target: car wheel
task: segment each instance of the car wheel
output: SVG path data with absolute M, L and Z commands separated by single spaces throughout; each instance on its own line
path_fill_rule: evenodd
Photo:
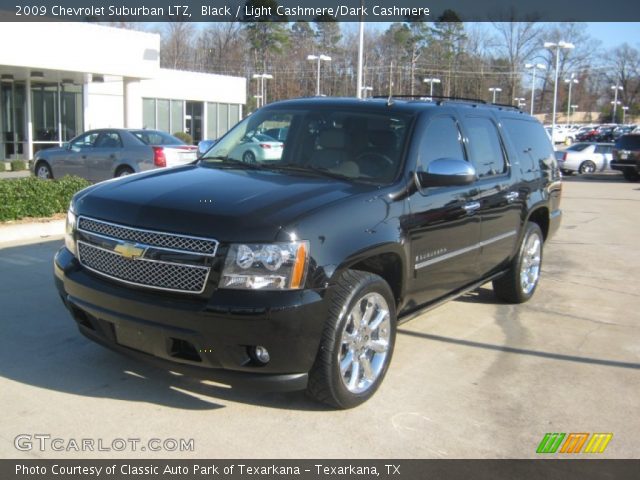
M 383 380 L 391 360 L 394 347 L 396 328 L 396 315 L 394 298 L 389 286 L 380 276 L 362 271 L 350 270 L 342 275 L 335 288 L 327 322 L 324 330 L 316 360 L 309 374 L 307 394 L 315 400 L 340 408 L 351 408 L 363 403 L 373 395 Z
M 579 167 L 579 173 L 582 174 L 587 174 L 594 173 L 596 170 L 596 166 L 594 162 L 589 160 L 585 160 L 587 161 L 582 162 Z
M 243 154 L 242 158 L 243 162 L 248 163 L 254 163 L 256 162 L 256 158 L 254 153 L 251 151 L 247 151 Z
M 115 177 L 123 177 L 134 173 L 133 169 L 132 169 L 129 167 L 120 167 L 116 172 Z
M 636 171 L 629 169 L 624 169 L 623 174 L 624 177 L 627 181 L 634 182 L 638 181 L 640 178 L 640 174 Z
M 50 167 L 46 162 L 42 161 L 36 164 L 35 173 L 36 177 L 42 179 L 52 179 L 53 175 Z
M 523 303 L 530 299 L 533 295 L 539 282 L 543 253 L 543 235 L 541 229 L 536 223 L 528 222 L 522 240 L 518 253 L 512 262 L 509 269 L 505 275 L 493 281 L 494 294 L 499 298 L 510 303 Z

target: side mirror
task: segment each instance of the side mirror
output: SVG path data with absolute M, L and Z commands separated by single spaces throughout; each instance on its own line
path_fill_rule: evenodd
M 202 156 L 215 144 L 217 140 L 203 140 L 198 143 L 197 152 L 198 157 Z
M 426 172 L 417 172 L 418 185 L 422 188 L 448 186 L 462 186 L 471 184 L 475 181 L 477 176 L 475 168 L 469 163 L 463 160 L 448 158 L 442 158 L 432 161 L 428 166 Z

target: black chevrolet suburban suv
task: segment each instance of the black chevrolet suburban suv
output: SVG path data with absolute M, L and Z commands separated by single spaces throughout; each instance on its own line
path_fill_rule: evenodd
M 340 408 L 354 407 L 368 399 L 380 385 L 391 361 L 398 321 L 492 281 L 495 294 L 504 301 L 520 303 L 532 297 L 539 280 L 544 242 L 559 228 L 561 184 L 552 146 L 540 122 L 514 108 L 457 100 L 315 98 L 278 102 L 260 109 L 236 125 L 194 164 L 137 174 L 96 184 L 74 195 L 68 214 L 65 245 L 54 257 L 55 281 L 63 301 L 84 335 L 105 346 L 174 371 L 227 383 L 287 390 L 305 389 L 313 398 Z M 273 138 L 263 133 L 275 129 L 286 132 L 286 138 Z

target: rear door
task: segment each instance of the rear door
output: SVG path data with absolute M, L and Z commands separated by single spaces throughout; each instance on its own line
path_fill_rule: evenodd
M 488 112 L 484 115 L 480 113 L 464 116 L 463 126 L 469 159 L 475 167 L 478 175 L 477 187 L 479 207 L 478 213 L 481 219 L 480 233 L 481 243 L 478 258 L 479 275 L 484 276 L 504 265 L 514 250 L 517 241 L 524 203 L 508 161 L 505 148 L 495 119 Z
M 480 218 L 477 211 L 479 207 L 476 185 L 460 187 L 436 187 L 419 190 L 409 198 L 410 213 L 406 220 L 405 226 L 411 241 L 410 251 L 413 264 L 413 283 L 409 289 L 410 301 L 420 304 L 434 300 L 473 282 L 477 277 L 477 263 L 480 235 Z M 457 119 L 453 114 L 447 115 L 443 114 L 430 118 L 420 137 L 417 170 L 425 171 L 431 161 L 442 158 L 466 159 L 465 151 Z

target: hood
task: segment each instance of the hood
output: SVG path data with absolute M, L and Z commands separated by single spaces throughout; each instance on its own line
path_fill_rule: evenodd
M 135 227 L 215 238 L 220 241 L 242 241 L 247 242 L 272 241 L 281 229 L 305 214 L 360 193 L 370 191 L 373 187 L 313 176 L 285 174 L 266 170 L 248 170 L 222 169 L 193 165 L 181 167 L 157 170 L 147 173 L 132 175 L 100 183 L 81 192 L 73 199 L 77 214 Z

